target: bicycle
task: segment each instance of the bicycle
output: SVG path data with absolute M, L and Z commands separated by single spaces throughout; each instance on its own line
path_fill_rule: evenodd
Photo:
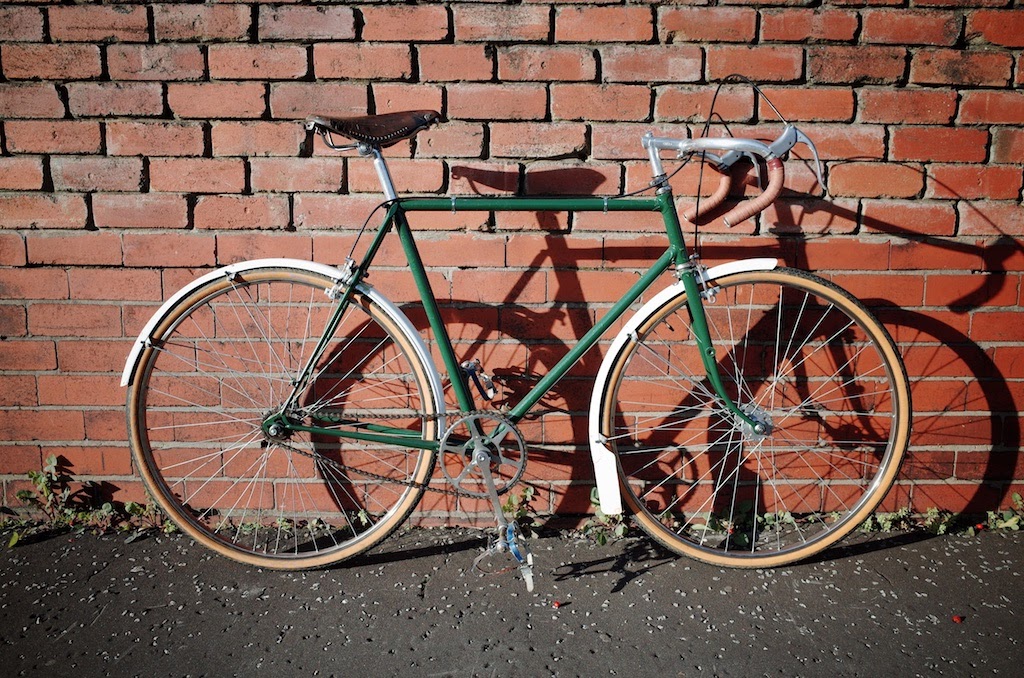
M 300 569 L 333 564 L 371 549 L 403 523 L 426 490 L 487 498 L 493 507 L 498 534 L 473 565 L 498 554 L 520 570 L 532 590 L 532 557 L 516 523 L 504 516 L 500 497 L 521 478 L 527 462 L 526 444 L 516 425 L 589 349 L 668 272 L 674 282 L 644 301 L 613 339 L 593 386 L 588 437 L 602 511 L 616 515 L 626 508 L 649 535 L 674 552 L 722 566 L 773 567 L 822 552 L 863 523 L 889 490 L 909 442 L 911 394 L 901 356 L 886 330 L 856 298 L 827 280 L 762 257 L 706 268 L 687 249 L 662 154 L 703 161 L 722 174 L 717 191 L 683 216 L 692 221 L 725 202 L 734 165 L 744 157 L 768 166 L 768 185 L 758 197 L 737 204 L 724 218 L 734 224 L 764 209 L 778 196 L 784 181 L 783 157 L 799 142 L 810 148 L 822 186 L 817 150 L 803 132 L 788 123 L 772 143 L 734 137 L 681 139 L 643 135 L 654 196 L 576 197 L 398 197 L 381 150 L 439 122 L 437 112 L 423 111 L 338 119 L 311 117 L 304 124 L 331 148 L 371 158 L 383 190 L 383 219 L 360 261 L 350 256 L 342 267 L 288 259 L 255 260 L 225 266 L 194 281 L 168 299 L 143 328 L 124 367 L 129 435 L 135 461 L 148 489 L 181 529 L 206 546 L 243 563 L 278 569 Z M 481 364 L 460 361 L 452 347 L 407 217 L 412 214 L 464 210 L 659 212 L 669 241 L 664 252 L 626 293 L 522 399 L 504 410 L 481 408 L 493 388 Z M 442 363 L 439 369 L 419 332 L 400 309 L 366 281 L 382 242 L 394 234 L 400 241 Z M 428 487 L 437 462 L 450 488 Z M 446 380 L 457 410 L 445 404 Z

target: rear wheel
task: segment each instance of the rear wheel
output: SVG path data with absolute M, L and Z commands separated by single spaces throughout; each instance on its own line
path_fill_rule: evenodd
M 806 558 L 828 547 L 859 526 L 879 504 L 894 480 L 908 443 L 911 414 L 909 388 L 902 361 L 888 333 L 855 298 L 827 281 L 800 271 L 780 269 L 728 275 L 711 283 L 716 297 L 704 304 L 717 362 L 728 394 L 744 414 L 768 424 L 768 433 L 758 433 L 724 407 L 706 378 L 691 332 L 685 292 L 673 297 L 647 317 L 614 357 L 600 413 L 600 429 L 617 455 L 623 492 L 640 525 L 657 540 L 676 552 L 718 565 L 748 567 L 775 566 Z
M 356 291 L 332 339 L 292 409 L 281 410 L 321 336 L 336 303 L 325 293 L 336 285 L 328 276 L 301 270 L 268 266 L 213 280 L 182 298 L 156 327 L 134 373 L 128 399 L 128 433 L 138 469 L 153 496 L 187 534 L 221 554 L 249 564 L 280 569 L 298 569 L 325 565 L 362 553 L 389 535 L 416 505 L 432 471 L 435 452 L 339 439 L 324 431 L 345 427 L 400 429 L 414 439 L 437 440 L 436 398 L 426 368 L 398 320 L 369 296 Z M 322 429 L 319 433 L 293 432 L 267 424 L 275 414 L 293 424 Z

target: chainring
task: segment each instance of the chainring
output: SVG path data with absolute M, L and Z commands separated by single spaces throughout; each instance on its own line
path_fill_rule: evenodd
M 480 464 L 488 463 L 495 488 L 499 494 L 506 492 L 519 481 L 525 470 L 527 459 L 526 446 L 521 434 L 512 422 L 499 414 L 490 412 L 477 412 L 461 417 L 450 426 L 441 438 L 439 448 L 441 469 L 444 476 L 459 494 L 477 497 L 488 497 L 488 491 Z M 505 433 L 492 441 L 492 435 L 502 428 Z

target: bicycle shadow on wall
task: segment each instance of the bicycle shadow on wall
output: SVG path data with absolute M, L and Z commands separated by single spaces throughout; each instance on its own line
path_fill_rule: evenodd
M 957 258 L 976 261 L 970 268 L 983 274 L 981 284 L 935 310 L 907 311 L 886 297 L 862 298 L 894 336 L 904 355 L 914 394 L 915 418 L 910 450 L 899 481 L 880 510 L 891 510 L 911 504 L 918 512 L 956 502 L 965 514 L 980 514 L 997 508 L 1007 499 L 1018 463 L 1021 435 L 1018 408 L 1003 371 L 992 354 L 968 336 L 969 314 L 997 298 L 1008 282 L 1005 262 L 1024 251 L 1020 244 L 1005 234 L 985 245 L 972 245 L 935 236 L 927 236 L 875 218 L 861 219 L 860 214 L 829 201 L 811 199 L 787 190 L 777 204 L 779 222 L 787 226 L 768 228 L 781 237 L 759 252 L 808 270 L 810 238 L 800 233 L 801 219 L 793 210 L 793 198 L 801 198 L 807 215 L 825 211 L 834 220 L 852 221 L 878 232 L 906 239 L 906 248 L 935 247 Z M 605 245 L 599 253 L 595 248 L 573 248 L 562 234 L 544 236 L 544 246 L 521 274 L 502 304 L 503 319 L 516 318 L 518 322 L 503 322 L 500 330 L 510 338 L 527 344 L 558 324 L 570 323 L 573 336 L 581 336 L 593 325 L 592 317 L 560 299 L 584 299 L 578 268 L 559 268 L 558 287 L 543 310 L 516 304 L 518 295 L 537 268 L 571 260 L 617 262 L 650 259 L 650 248 L 634 245 Z M 571 417 L 567 435 L 563 432 L 560 449 L 545 426 L 537 446 L 534 434 L 525 437 L 544 462 L 570 468 L 570 481 L 592 482 L 589 454 L 567 454 L 587 449 L 572 442 L 585 440 L 589 390 L 565 386 L 594 375 L 602 357 L 591 351 L 552 394 L 539 405 L 537 420 L 558 413 Z M 568 343 L 551 340 L 540 350 L 531 350 L 525 369 L 495 369 L 513 402 L 569 348 Z M 587 188 L 602 175 L 587 169 L 552 170 L 548 184 Z M 752 256 L 749 247 L 705 242 L 701 250 L 706 260 L 721 261 Z M 455 168 L 463 178 L 491 187 L 519 186 L 518 178 L 466 168 Z M 565 231 L 554 215 L 537 214 L 541 230 Z M 577 513 L 580 506 L 564 498 L 553 503 L 553 512 Z M 481 328 L 474 350 L 483 351 L 489 328 Z M 951 439 L 968 450 L 949 450 Z M 473 302 L 452 300 L 454 308 Z M 472 343 L 472 337 L 465 335 L 457 341 Z M 1002 232 L 990 221 L 994 233 Z

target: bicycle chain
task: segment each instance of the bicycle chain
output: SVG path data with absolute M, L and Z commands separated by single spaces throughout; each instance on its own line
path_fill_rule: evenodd
M 354 472 L 369 479 L 422 489 L 426 491 L 449 496 L 471 496 L 465 492 L 454 489 L 447 489 L 431 487 L 428 482 L 422 483 L 385 476 L 346 465 L 321 455 L 317 455 L 279 441 L 273 441 L 273 443 L 308 458 L 326 463 L 335 469 Z M 423 420 L 435 420 L 451 417 L 456 417 L 460 419 L 482 414 L 494 415 L 497 411 L 491 410 L 473 410 L 465 411 L 446 412 L 442 414 L 415 413 L 411 414 L 382 414 L 373 416 L 379 420 L 395 420 L 415 418 Z M 338 423 L 344 416 L 332 414 L 328 416 L 318 416 L 314 418 Z M 498 414 L 511 427 L 518 432 L 518 428 L 502 415 Z M 511 489 L 507 487 L 499 492 L 499 496 Z

